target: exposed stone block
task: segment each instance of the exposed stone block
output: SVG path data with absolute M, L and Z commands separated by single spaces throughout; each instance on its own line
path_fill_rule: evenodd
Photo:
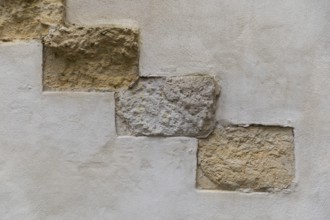
M 41 36 L 47 34 L 50 26 L 57 25 L 64 22 L 64 18 L 65 12 L 63 0 L 2 0 L 0 3 L 0 40 L 25 39 L 39 38 Z
M 126 91 L 122 91 L 116 94 L 116 102 L 117 124 L 117 130 L 119 134 L 127 134 L 139 136 L 143 135 L 152 136 L 177 136 L 206 137 L 212 132 L 215 124 L 215 113 L 217 96 L 219 92 L 217 85 L 213 77 L 202 75 L 191 76 L 158 78 L 141 78 L 137 84 L 131 89 Z
M 110 26 L 85 27 L 79 26 L 61 26 L 50 30 L 48 35 L 43 39 L 44 47 L 44 71 L 43 80 L 44 90 L 73 90 L 88 91 L 92 90 L 105 91 L 112 91 L 121 88 L 127 88 L 131 85 L 138 79 L 139 49 L 138 45 L 139 37 L 139 33 L 138 29 L 134 27 Z
M 205 189 L 237 190 L 260 191 L 275 191 L 290 188 L 295 175 L 294 144 L 293 128 L 266 126 L 251 126 L 249 127 L 229 127 L 216 129 L 208 138 L 199 140 L 197 180 L 197 187 Z

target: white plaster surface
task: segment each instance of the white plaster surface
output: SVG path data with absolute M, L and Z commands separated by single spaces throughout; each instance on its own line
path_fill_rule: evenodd
M 313 91 L 307 98 L 312 101 L 304 104 L 307 111 L 303 120 L 299 121 L 296 131 L 296 148 L 298 167 L 298 185 L 295 192 L 287 194 L 251 194 L 199 191 L 195 191 L 196 140 L 185 138 L 136 138 L 130 137 L 114 138 L 114 102 L 112 93 L 41 93 L 41 45 L 37 42 L 18 42 L 0 45 L 1 101 L 0 115 L 2 119 L 0 126 L 0 217 L 5 220 L 69 220 L 76 219 L 88 220 L 92 219 L 101 220 L 113 219 L 156 220 L 172 219 L 177 220 L 211 220 L 218 219 L 225 220 L 276 219 L 280 220 L 287 219 L 308 220 L 313 219 L 324 220 L 329 219 L 329 199 L 330 191 L 329 158 L 330 154 L 328 149 L 330 120 L 328 99 L 326 95 L 330 92 L 327 74 L 314 75 L 311 84 Z M 316 99 L 322 97 L 320 101 Z
M 0 219 L 9 220 L 131 220 L 284 220 L 328 220 L 330 216 L 330 152 L 329 148 L 330 138 L 330 55 L 329 20 L 330 2 L 326 0 L 236 1 L 215 0 L 201 1 L 193 0 L 143 1 L 115 0 L 67 0 L 69 21 L 82 24 L 107 23 L 112 19 L 136 19 L 141 26 L 142 42 L 142 70 L 143 75 L 164 74 L 178 74 L 207 69 L 221 79 L 222 91 L 218 118 L 238 123 L 289 124 L 295 126 L 296 176 L 297 185 L 294 192 L 279 194 L 238 193 L 199 191 L 195 190 L 196 140 L 185 138 L 139 138 L 127 137 L 115 138 L 114 119 L 114 102 L 112 93 L 41 93 L 41 76 L 42 48 L 39 42 L 16 42 L 0 44 L 0 116 L 2 120 L 0 126 Z
M 221 81 L 222 93 L 219 104 L 218 119 L 229 120 L 234 123 L 254 123 L 292 125 L 303 115 L 300 113 L 309 91 L 311 77 L 317 70 L 317 62 L 329 62 L 329 46 L 328 41 L 330 33 L 330 0 L 265 0 L 261 1 L 251 0 L 242 0 L 238 1 L 228 0 L 168 0 L 164 1 L 146 0 L 67 0 L 67 18 L 69 22 L 80 24 L 102 24 L 112 22 L 120 22 L 127 19 L 135 20 L 141 28 L 141 56 L 140 60 L 141 74 L 146 76 L 155 75 L 170 75 L 187 74 L 201 71 L 213 74 Z

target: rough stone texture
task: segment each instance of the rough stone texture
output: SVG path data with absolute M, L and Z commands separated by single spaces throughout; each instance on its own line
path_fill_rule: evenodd
M 200 188 L 209 189 L 238 190 L 269 191 L 275 191 L 289 188 L 294 178 L 295 167 L 294 162 L 294 141 L 293 128 L 256 126 L 246 127 L 229 127 L 216 129 L 212 135 L 207 139 L 203 139 L 199 140 L 198 164 L 199 168 L 197 171 L 197 183 Z
M 119 134 L 129 133 L 134 135 L 167 136 L 194 136 L 205 137 L 213 130 L 215 123 L 214 119 L 216 104 L 216 97 L 219 92 L 213 77 L 203 75 L 195 76 L 156 78 L 146 78 L 140 79 L 136 86 L 130 90 L 119 92 L 116 96 L 116 107 L 118 131 Z M 120 127 L 127 127 L 121 130 Z
M 25 39 L 38 38 L 43 35 L 47 34 L 49 27 L 63 23 L 65 13 L 63 0 L 2 0 L 0 3 L 0 40 L 8 41 L 14 39 Z
M 120 88 L 127 88 L 138 79 L 138 71 L 139 47 L 138 48 L 139 35 L 138 28 L 115 26 L 80 27 L 76 26 L 61 26 L 52 29 L 44 39 L 44 75 L 43 80 L 44 86 L 44 90 L 92 90 L 111 91 Z

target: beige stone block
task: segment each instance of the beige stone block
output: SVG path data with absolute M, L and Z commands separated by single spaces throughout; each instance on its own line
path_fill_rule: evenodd
M 113 26 L 95 26 L 91 27 L 77 26 L 60 26 L 50 30 L 49 34 L 43 39 L 44 47 L 44 67 L 43 80 L 44 90 L 71 90 L 88 91 L 92 90 L 103 91 L 111 91 L 122 88 L 127 88 L 133 84 L 138 78 L 139 50 L 139 32 L 137 28 L 133 27 Z
M 292 184 L 295 174 L 294 141 L 293 129 L 288 127 L 260 126 L 255 125 L 248 127 L 234 127 L 218 128 L 206 139 L 199 139 L 197 182 L 198 188 L 207 189 L 236 190 L 259 191 L 276 191 L 289 188 Z
M 63 0 L 2 0 L 0 3 L 0 40 L 8 41 L 15 39 L 29 39 L 38 38 L 47 33 L 50 27 L 56 25 L 60 24 L 64 22 L 65 11 L 64 2 Z

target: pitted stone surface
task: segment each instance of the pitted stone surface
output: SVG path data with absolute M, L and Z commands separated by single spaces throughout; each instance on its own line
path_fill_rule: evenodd
M 138 83 L 130 90 L 119 92 L 116 97 L 117 126 L 125 128 L 126 134 L 154 136 L 192 136 L 205 137 L 213 130 L 215 122 L 214 118 L 218 89 L 213 77 L 202 75 L 197 76 L 172 77 L 162 78 L 146 78 L 140 79 Z M 121 132 L 119 128 L 119 134 L 124 134 L 125 132 Z
M 138 69 L 139 49 L 138 45 L 139 37 L 139 33 L 137 28 L 116 26 L 101 26 L 93 27 L 71 26 L 62 26 L 51 29 L 49 33 L 44 39 L 44 76 L 43 78 L 44 90 L 82 90 L 87 91 L 91 90 L 106 91 L 112 91 L 119 88 L 127 88 L 138 79 Z
M 0 3 L 0 40 L 25 39 L 38 38 L 43 35 L 47 34 L 49 27 L 63 23 L 64 17 L 64 5 L 63 0 L 2 0 Z
M 230 127 L 215 129 L 214 133 L 206 139 L 199 139 L 197 183 L 200 188 L 209 189 L 236 190 L 271 191 L 275 191 L 289 188 L 294 178 L 295 167 L 294 164 L 294 144 L 293 129 L 281 127 L 250 126 L 246 128 L 242 127 Z

